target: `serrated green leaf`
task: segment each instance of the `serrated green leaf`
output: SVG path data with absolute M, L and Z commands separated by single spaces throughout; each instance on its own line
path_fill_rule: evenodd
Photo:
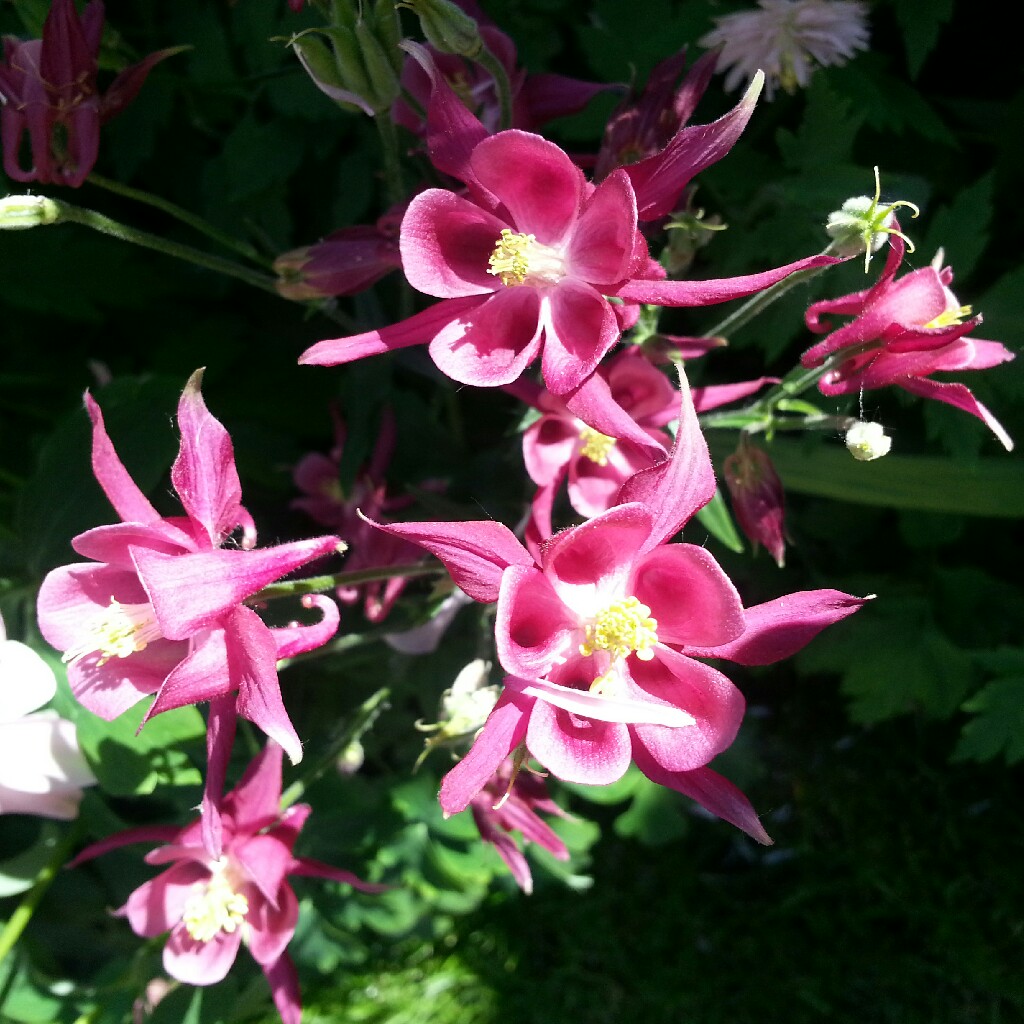
M 953 0 L 932 0 L 924 5 L 917 0 L 893 0 L 894 13 L 901 27 L 901 35 L 906 50 L 908 66 L 911 78 L 916 79 L 922 68 L 926 59 L 934 49 L 942 27 L 953 15 Z
M 994 211 L 994 172 L 989 172 L 958 194 L 951 204 L 939 208 L 931 217 L 928 231 L 923 240 L 918 243 L 921 254 L 928 260 L 941 247 L 945 253 L 944 265 L 953 266 L 957 280 L 967 279 L 988 244 L 990 226 Z
M 991 680 L 973 697 L 962 705 L 964 710 L 976 716 L 965 725 L 953 756 L 954 760 L 989 761 L 1002 754 L 1009 765 L 1024 759 L 1024 673 Z

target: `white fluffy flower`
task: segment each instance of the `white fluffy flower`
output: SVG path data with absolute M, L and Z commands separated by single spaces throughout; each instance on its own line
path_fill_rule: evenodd
M 758 9 L 730 14 L 714 20 L 717 28 L 700 39 L 700 44 L 708 48 L 722 47 L 718 68 L 728 71 L 725 86 L 731 90 L 743 85 L 760 69 L 766 74 L 765 98 L 772 99 L 776 82 L 788 93 L 807 86 L 815 66 L 843 65 L 858 50 L 867 49 L 869 36 L 865 5 L 857 0 L 758 0 Z
M 96 780 L 79 750 L 74 724 L 62 719 L 53 711 L 36 711 L 53 697 L 56 689 L 54 673 L 37 653 L 22 643 L 7 640 L 0 620 L 0 814 L 16 812 L 63 819 L 75 818 L 84 786 L 94 784 Z
M 859 461 L 873 461 L 886 455 L 891 448 L 892 440 L 884 431 L 883 427 L 880 423 L 874 422 L 857 421 L 848 430 L 845 437 L 846 446 L 855 459 Z

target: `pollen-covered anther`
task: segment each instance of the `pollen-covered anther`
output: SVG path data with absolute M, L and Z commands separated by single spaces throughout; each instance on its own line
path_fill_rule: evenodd
M 91 654 L 101 655 L 96 665 L 101 666 L 114 657 L 123 659 L 143 650 L 153 641 L 163 637 L 155 618 L 152 606 L 148 603 L 132 604 L 122 604 L 112 597 L 109 606 L 91 620 L 85 627 L 85 635 L 80 643 L 66 651 L 62 658 L 63 662 L 72 664 Z
M 535 242 L 534 234 L 516 233 L 505 227 L 489 259 L 488 273 L 499 277 L 503 284 L 510 287 L 523 284 L 529 271 L 529 251 Z
M 600 466 L 607 465 L 609 454 L 615 444 L 615 439 L 599 432 L 588 426 L 582 425 L 579 431 L 579 437 L 582 442 L 582 446 L 580 450 L 581 455 Z
M 654 656 L 653 645 L 657 643 L 657 622 L 650 614 L 651 610 L 633 596 L 615 601 L 597 615 L 592 623 L 585 627 L 585 639 L 578 649 L 583 656 L 590 656 L 598 650 L 608 651 L 613 657 L 622 658 L 634 653 L 642 661 L 650 661 Z
M 215 866 L 210 881 L 189 897 L 181 919 L 188 934 L 196 941 L 205 943 L 221 932 L 233 933 L 244 921 L 249 909 L 248 899 L 245 895 L 234 891 L 228 875 L 226 860 L 222 858 Z
M 973 312 L 972 306 L 968 305 L 961 306 L 947 309 L 927 323 L 923 325 L 924 329 L 934 329 L 954 326 L 962 323 L 964 319 L 971 316 Z

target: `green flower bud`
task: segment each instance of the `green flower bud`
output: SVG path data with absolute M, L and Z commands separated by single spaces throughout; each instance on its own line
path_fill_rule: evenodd
M 474 59 L 480 55 L 484 47 L 476 21 L 449 0 L 406 0 L 398 5 L 410 9 L 419 17 L 422 31 L 428 42 L 438 51 Z
M 43 196 L 21 195 L 9 195 L 0 200 L 0 229 L 9 230 L 20 230 L 56 223 L 60 218 L 60 208 L 56 202 Z

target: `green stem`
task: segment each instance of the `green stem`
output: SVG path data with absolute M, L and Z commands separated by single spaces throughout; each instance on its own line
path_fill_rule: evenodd
M 512 127 L 512 101 L 511 84 L 505 67 L 485 45 L 482 52 L 473 59 L 489 72 L 495 81 L 500 107 L 500 130 L 506 130 Z
M 386 195 L 390 206 L 405 201 L 406 195 L 403 180 L 396 127 L 386 114 L 381 114 L 373 118 L 379 136 L 383 159 Z
M 88 182 L 113 193 L 145 204 L 160 210 L 243 257 L 270 269 L 272 265 L 271 261 L 261 256 L 253 246 L 221 231 L 202 218 L 178 206 L 163 198 L 142 190 L 138 190 L 91 172 L 87 179 Z
M 266 275 L 225 259 L 207 254 L 201 251 L 122 224 L 98 212 L 74 206 L 60 200 L 53 200 L 59 211 L 59 215 L 55 223 L 67 222 L 79 224 L 123 241 L 132 243 L 235 278 L 269 293 L 277 294 L 274 279 Z
M 702 335 L 706 338 L 719 337 L 728 337 L 797 285 L 808 281 L 830 268 L 826 266 L 798 271 L 748 299 L 744 304 Z M 836 243 L 832 243 L 823 250 L 822 255 L 830 255 Z
M 440 574 L 446 571 L 442 565 L 434 564 L 409 564 L 339 573 L 273 584 L 258 592 L 251 600 L 259 603 L 278 598 L 324 592 L 342 586 L 351 586 L 399 577 L 408 578 Z
M 77 841 L 80 829 L 77 820 L 68 830 L 61 841 L 56 844 L 49 862 L 40 870 L 32 885 L 0 933 L 0 964 L 14 947 L 48 889 L 55 879 L 59 870 L 68 859 Z
M 385 707 L 385 703 L 390 694 L 388 687 L 382 687 L 361 704 L 354 716 L 334 737 L 329 743 L 326 751 L 314 765 L 282 793 L 280 807 L 282 811 L 300 800 L 308 788 L 323 776 L 336 762 L 338 755 L 360 739 L 363 734 L 371 727 Z

